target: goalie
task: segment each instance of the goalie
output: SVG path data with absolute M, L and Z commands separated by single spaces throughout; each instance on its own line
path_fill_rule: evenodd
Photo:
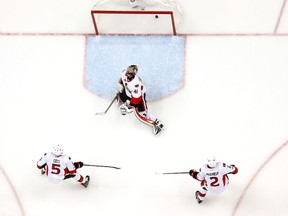
M 146 102 L 146 89 L 140 77 L 137 75 L 138 69 L 137 65 L 130 65 L 127 69 L 122 71 L 122 75 L 117 84 L 116 89 L 116 94 L 118 94 L 118 103 L 120 111 L 122 115 L 126 115 L 128 113 L 134 112 L 135 116 L 142 122 L 153 127 L 153 131 L 155 135 L 159 134 L 164 128 L 164 126 L 159 119 L 155 118 L 153 115 L 148 112 L 148 108 Z

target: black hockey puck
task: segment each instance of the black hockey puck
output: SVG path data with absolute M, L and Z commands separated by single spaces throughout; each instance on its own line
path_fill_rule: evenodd
M 155 15 L 156 20 L 158 17 L 158 15 Z

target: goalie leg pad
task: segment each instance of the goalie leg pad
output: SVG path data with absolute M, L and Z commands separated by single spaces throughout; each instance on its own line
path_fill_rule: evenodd
M 156 119 L 156 120 L 153 127 L 153 131 L 155 135 L 159 134 L 163 129 L 164 131 L 164 125 L 159 121 L 161 120 Z

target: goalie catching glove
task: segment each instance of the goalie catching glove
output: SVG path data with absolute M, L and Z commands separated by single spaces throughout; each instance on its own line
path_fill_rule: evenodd
M 133 112 L 133 107 L 129 106 L 130 101 L 128 99 L 126 102 L 119 106 L 119 109 L 122 115 L 126 115 L 128 112 L 128 114 L 132 112 Z

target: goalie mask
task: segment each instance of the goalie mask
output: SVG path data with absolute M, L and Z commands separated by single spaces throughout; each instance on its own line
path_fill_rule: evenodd
M 128 81 L 130 81 L 134 78 L 138 71 L 138 69 L 137 65 L 131 65 L 127 68 L 126 73 L 126 75 L 128 79 Z

